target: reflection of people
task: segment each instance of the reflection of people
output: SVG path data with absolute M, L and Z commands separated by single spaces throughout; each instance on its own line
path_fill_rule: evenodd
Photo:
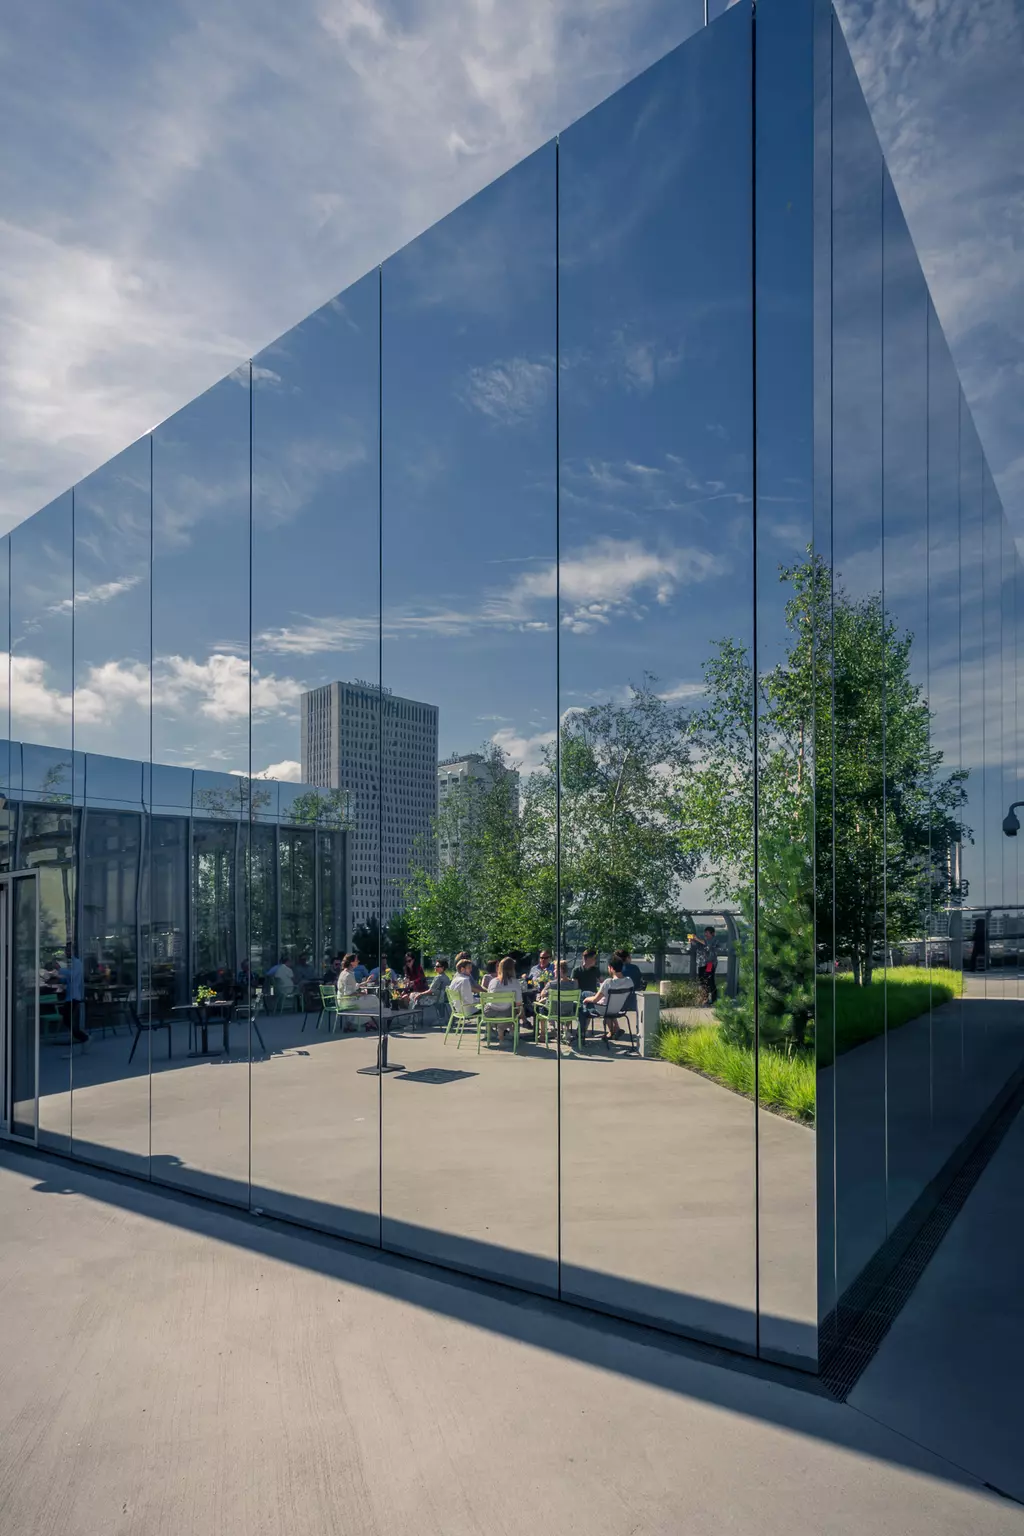
M 986 948 L 986 926 L 984 918 L 977 918 L 974 925 L 970 961 L 970 967 L 973 972 L 984 968 Z
M 707 925 L 704 930 L 703 939 L 696 941 L 696 950 L 698 977 L 706 991 L 709 1006 L 717 1002 L 717 965 L 718 953 L 716 931 L 712 925 Z
M 625 947 L 617 951 L 622 962 L 623 974 L 632 982 L 636 991 L 641 994 L 645 989 L 645 984 L 643 976 L 638 966 L 632 962 L 631 951 Z
M 447 957 L 438 957 L 435 963 L 433 976 L 429 984 L 412 994 L 412 1008 L 439 1006 L 444 1002 L 446 990 L 452 984 L 447 968 Z
M 451 984 L 451 990 L 459 996 L 464 1012 L 469 1015 L 476 1010 L 475 991 L 472 979 L 472 961 L 466 956 L 457 963 L 457 973 Z
M 82 960 L 74 951 L 70 944 L 65 949 L 66 962 L 59 970 L 59 979 L 64 989 L 64 997 L 62 1010 L 71 1033 L 72 1040 L 79 1043 L 87 1042 L 89 1037 L 84 1028 L 84 970 Z
M 295 989 L 294 973 L 288 963 L 286 957 L 282 956 L 278 963 L 270 968 L 266 974 L 271 980 L 275 1005 L 275 1011 L 279 1013 L 284 1011 L 286 1004 L 290 1004 L 294 997 Z
M 583 998 L 583 1003 L 587 1011 L 593 1015 L 611 997 L 618 997 L 620 1006 L 625 996 L 633 991 L 632 984 L 624 977 L 621 958 L 616 953 L 608 960 L 608 975 L 602 982 L 594 994 Z M 617 1039 L 625 1033 L 614 1017 L 608 1017 L 605 1011 L 604 1023 L 606 1040 Z
M 529 981 L 540 986 L 550 980 L 552 973 L 551 956 L 550 951 L 543 949 L 539 955 L 538 963 L 529 970 Z
M 418 956 L 412 952 L 407 952 L 404 961 L 404 972 L 403 976 L 404 984 L 408 992 L 413 993 L 424 990 L 426 981 L 422 965 Z
M 522 1016 L 523 997 L 522 982 L 517 978 L 515 961 L 507 955 L 498 962 L 496 975 L 487 982 L 487 993 L 511 993 L 514 999 L 513 1010 Z M 505 1008 L 499 1004 L 484 1004 L 484 1015 L 505 1013 Z M 509 1033 L 508 1023 L 502 1023 L 499 1032 L 499 1044 Z
M 601 979 L 596 949 L 588 948 L 583 951 L 582 958 L 582 964 L 573 970 L 572 977 L 583 994 L 594 993 L 600 985 Z
M 342 959 L 342 963 L 337 980 L 337 1007 L 339 1012 L 352 1011 L 358 1007 L 360 990 L 360 984 L 355 974 L 355 968 L 357 957 L 353 954 L 346 954 Z

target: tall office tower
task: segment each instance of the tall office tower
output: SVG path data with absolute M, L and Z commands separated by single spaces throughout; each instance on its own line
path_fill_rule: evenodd
M 350 840 L 351 921 L 354 928 L 376 915 L 384 922 L 404 905 L 405 886 L 413 857 L 432 866 L 436 859 L 433 836 L 437 805 L 438 708 L 434 705 L 399 697 L 364 680 L 331 683 L 304 693 L 301 699 L 301 761 L 303 782 L 326 788 L 343 788 L 350 792 L 354 825 Z
M 498 775 L 512 781 L 511 790 L 514 800 L 518 799 L 519 773 L 513 769 L 499 767 L 479 753 L 454 754 L 437 764 L 437 777 L 439 820 L 437 852 L 440 866 L 444 867 L 457 862 L 460 846 L 471 833 L 481 796 L 494 785 Z M 445 815 L 446 805 L 452 808 L 450 814 Z

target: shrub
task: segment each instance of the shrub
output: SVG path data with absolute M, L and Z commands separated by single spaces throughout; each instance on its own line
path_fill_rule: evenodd
M 707 1001 L 707 993 L 697 980 L 691 978 L 672 980 L 667 984 L 662 1002 L 663 1007 L 670 1008 L 704 1006 Z
M 657 1054 L 662 1059 L 698 1072 L 749 1098 L 754 1096 L 755 1062 L 753 1050 L 726 1040 L 717 1026 L 705 1026 L 693 1029 L 665 1028 L 659 1037 Z M 758 1066 L 759 1101 L 763 1105 L 806 1123 L 813 1123 L 815 1114 L 815 1065 L 809 1054 L 791 1054 L 762 1045 Z

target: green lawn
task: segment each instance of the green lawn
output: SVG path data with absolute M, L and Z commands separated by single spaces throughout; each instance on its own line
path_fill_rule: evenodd
M 851 975 L 840 975 L 819 980 L 817 991 L 818 1066 L 831 1063 L 833 996 L 835 1001 L 835 1053 L 842 1054 L 882 1033 L 885 1028 L 894 1029 L 962 994 L 964 980 L 960 972 L 936 968 L 902 967 L 878 973 L 868 987 L 855 986 Z M 724 1041 L 716 1025 L 704 1025 L 694 1028 L 666 1026 L 658 1039 L 657 1054 L 663 1059 L 701 1074 L 747 1097 L 754 1098 L 754 1052 L 748 1048 Z M 791 1054 L 764 1045 L 759 1054 L 759 1103 L 770 1109 L 809 1125 L 815 1118 L 815 1061 L 813 1049 Z
M 876 973 L 869 987 L 856 986 L 850 974 L 838 974 L 835 979 L 835 1054 L 840 1055 L 889 1029 L 895 1029 L 928 1011 L 962 995 L 963 977 L 961 972 L 941 968 L 899 967 Z M 828 1065 L 832 1059 L 832 1030 L 833 992 L 831 978 L 822 978 L 818 981 L 816 1030 L 819 1046 L 819 1065 Z

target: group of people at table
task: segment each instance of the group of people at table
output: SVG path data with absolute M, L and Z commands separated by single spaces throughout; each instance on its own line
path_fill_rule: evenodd
M 628 949 L 619 950 L 608 959 L 606 975 L 602 976 L 596 949 L 583 950 L 581 962 L 571 972 L 567 961 L 554 962 L 548 949 L 541 951 L 535 964 L 521 967 L 511 955 L 480 967 L 466 951 L 456 954 L 453 972 L 445 955 L 435 959 L 429 979 L 417 954 L 407 952 L 401 976 L 384 963 L 370 970 L 352 952 L 336 958 L 328 974 L 333 980 L 339 1013 L 357 1011 L 367 994 L 386 994 L 393 1010 L 417 1010 L 433 1006 L 440 1016 L 452 1003 L 466 1016 L 494 1017 L 499 1044 L 511 1030 L 513 1014 L 519 1024 L 552 1012 L 566 1027 L 575 1025 L 581 1014 L 604 1018 L 606 1039 L 617 1039 L 625 1033 L 606 1004 L 609 994 L 643 992 L 645 982 Z M 322 985 L 333 983 L 326 976 Z

